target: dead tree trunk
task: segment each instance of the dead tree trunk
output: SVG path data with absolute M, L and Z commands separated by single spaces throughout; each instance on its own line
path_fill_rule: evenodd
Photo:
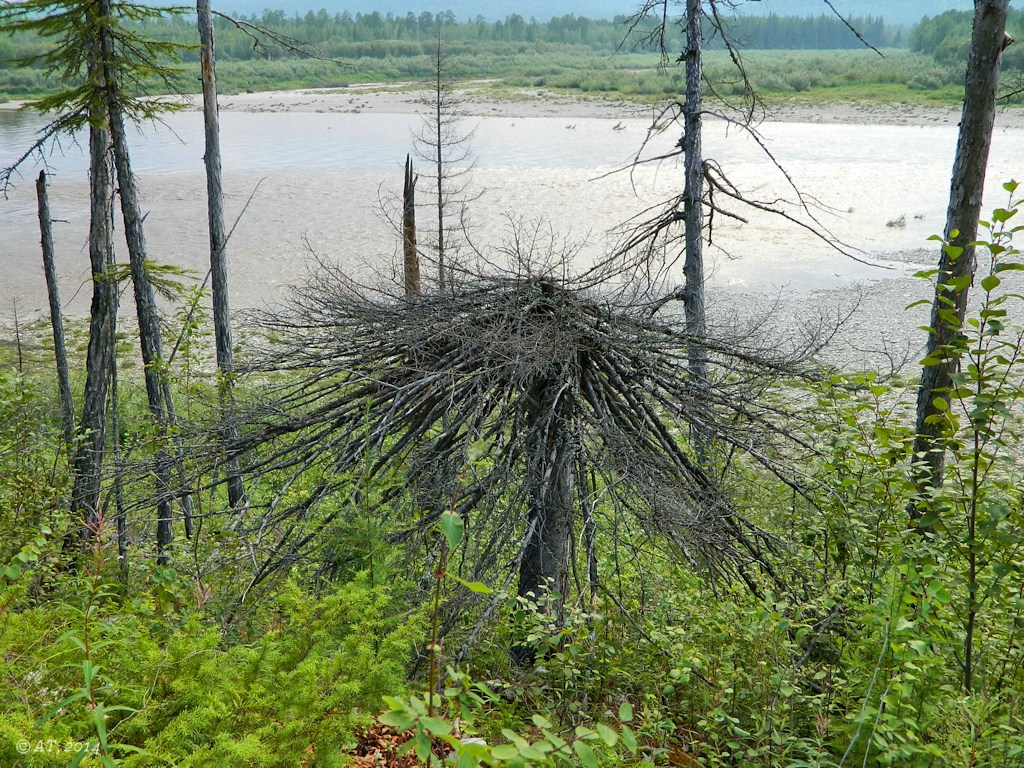
M 1009 0 L 975 0 L 974 24 L 965 80 L 965 94 L 957 148 L 952 173 L 945 236 L 950 245 L 963 250 L 955 259 L 945 248 L 941 251 L 925 359 L 918 392 L 914 454 L 918 462 L 915 469 L 915 483 L 921 492 L 942 485 L 946 450 L 940 439 L 942 418 L 934 400 L 949 390 L 955 361 L 946 351 L 957 342 L 965 316 L 970 283 L 973 279 L 976 261 L 975 248 L 971 245 L 977 238 L 984 186 L 995 115 L 999 76 L 1000 55 L 1003 48 Z M 915 520 L 922 515 L 922 509 L 912 508 L 911 515 Z
M 403 267 L 405 294 L 411 297 L 422 295 L 421 287 L 419 261 L 417 250 L 417 239 L 415 213 L 415 187 L 417 179 L 414 177 L 411 156 L 407 155 L 405 167 L 405 173 L 403 195 L 403 216 L 402 221 L 403 243 Z
M 685 281 L 683 300 L 687 332 L 695 339 L 704 339 L 707 333 L 702 239 L 703 235 L 703 212 L 704 168 L 702 150 L 702 11 L 701 0 L 686 0 L 686 46 L 684 54 L 686 79 L 686 95 L 684 109 L 684 133 L 682 139 L 685 178 L 683 204 L 685 256 L 683 269 Z M 706 348 L 700 343 L 691 346 L 688 353 L 689 373 L 695 386 L 704 388 L 707 384 L 708 362 Z M 694 437 L 698 453 L 703 456 L 709 439 L 707 432 L 697 428 Z
M 108 271 L 113 261 L 111 206 L 113 197 L 113 173 L 109 152 L 109 132 L 103 127 L 91 126 L 90 131 L 90 224 L 89 247 L 93 291 L 90 315 L 84 396 L 74 463 L 75 474 L 71 497 L 71 508 L 83 542 L 88 540 L 99 516 L 99 503 L 105 440 L 108 397 L 114 358 L 118 299 L 117 283 Z
M 123 466 L 121 450 L 121 428 L 119 406 L 119 382 L 118 365 L 115 346 L 111 373 L 110 394 L 110 416 L 111 438 L 110 443 L 114 465 L 113 489 L 114 493 L 118 557 L 119 557 L 122 580 L 127 581 L 129 567 L 128 558 L 127 511 L 125 507 L 123 489 Z
M 52 228 L 52 221 L 49 209 L 45 171 L 41 171 L 36 183 L 43 264 L 48 295 L 59 393 L 65 441 L 69 454 L 73 454 L 74 418 L 67 353 L 63 325 L 62 311 L 56 274 Z
M 444 161 L 442 147 L 443 116 L 442 89 L 444 85 L 442 78 L 442 49 L 441 26 L 439 22 L 438 27 L 436 80 L 435 89 L 436 97 L 435 114 L 435 124 L 437 128 L 436 179 L 436 187 L 438 218 L 437 248 L 438 252 L 438 292 L 442 294 L 446 291 L 446 278 L 444 202 Z
M 559 384 L 561 377 L 554 377 L 536 384 L 533 396 L 532 430 L 535 442 L 527 471 L 532 486 L 527 521 L 528 537 L 519 570 L 518 595 L 534 602 L 549 592 L 559 595 L 543 609 L 547 612 L 560 612 L 567 588 L 570 565 L 570 539 L 573 527 L 573 508 L 576 461 L 571 400 Z M 512 648 L 513 657 L 518 663 L 527 664 L 533 660 L 533 648 L 517 645 Z
M 171 476 L 172 463 L 168 443 L 173 425 L 169 399 L 164 388 L 165 367 L 161 349 L 161 337 L 155 292 L 147 274 L 148 254 L 143 226 L 143 218 L 129 153 L 118 73 L 114 68 L 116 57 L 112 32 L 104 26 L 100 35 L 105 103 L 112 146 L 139 328 L 140 344 L 144 367 L 144 376 L 149 407 L 157 428 L 156 470 L 157 490 L 157 547 L 159 564 L 166 564 L 166 550 L 173 540 Z M 99 15 L 101 19 L 112 20 L 110 0 L 99 0 Z
M 219 136 L 219 114 L 217 97 L 215 41 L 209 0 L 197 0 L 197 20 L 201 46 L 201 63 L 205 132 L 205 160 L 207 183 L 212 297 L 216 358 L 220 375 L 222 404 L 228 412 L 233 402 L 233 346 L 230 318 L 226 245 L 227 237 L 224 218 L 221 156 Z M 244 487 L 238 462 L 234 460 L 228 463 L 226 475 L 229 506 L 238 507 L 244 501 Z M 223 439 L 230 444 L 237 435 L 229 422 L 224 430 Z

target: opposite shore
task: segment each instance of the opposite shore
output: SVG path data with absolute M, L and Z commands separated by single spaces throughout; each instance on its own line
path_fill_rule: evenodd
M 423 99 L 426 92 L 409 82 L 390 84 L 376 83 L 338 88 L 309 88 L 221 95 L 220 110 L 227 112 L 357 113 L 364 112 L 399 114 L 415 113 L 424 109 Z M 485 92 L 486 82 L 471 81 L 460 85 L 460 109 L 466 116 L 595 118 L 622 119 L 657 115 L 661 108 L 627 101 L 587 98 L 539 89 L 515 89 L 498 96 Z M 790 102 L 782 105 L 770 105 L 754 114 L 757 120 L 817 124 L 916 125 L 920 126 L 958 124 L 961 110 L 953 106 L 932 106 L 902 103 L 844 102 L 821 104 Z M 1000 108 L 996 120 L 998 127 L 1024 129 L 1024 107 Z M 26 102 L 2 102 L 0 110 L 20 109 Z M 188 97 L 185 109 L 199 109 L 198 97 Z

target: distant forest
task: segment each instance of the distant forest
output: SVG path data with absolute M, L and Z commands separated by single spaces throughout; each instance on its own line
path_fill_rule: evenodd
M 570 45 L 611 52 L 621 48 L 629 19 L 623 15 L 611 20 L 596 20 L 570 14 L 541 22 L 514 14 L 492 23 L 482 17 L 459 23 L 452 11 L 400 15 L 373 13 L 352 15 L 348 12 L 332 15 L 323 10 L 294 17 L 276 9 L 244 19 L 315 48 L 316 54 L 335 59 L 405 57 L 431 52 L 440 23 L 446 43 L 454 54 L 461 44 L 496 43 L 538 45 Z M 731 35 L 745 49 L 804 50 L 856 49 L 864 46 L 838 18 L 831 16 L 804 17 L 771 15 L 737 17 L 731 24 Z M 287 58 L 295 54 L 279 47 L 255 45 L 252 36 L 224 19 L 216 20 L 218 59 L 243 62 L 260 58 Z M 873 45 L 880 47 L 905 47 L 903 28 L 887 27 L 881 17 L 851 18 L 852 25 Z M 186 44 L 195 43 L 194 21 L 188 16 L 170 16 L 157 23 L 147 22 L 144 35 Z M 39 48 L 40 42 L 21 36 L 0 39 L 0 68 L 17 66 L 16 60 Z M 626 45 L 627 50 L 654 52 L 657 44 L 645 38 L 656 20 L 638 24 Z M 666 44 L 670 52 L 682 49 L 682 30 L 672 25 Z M 722 38 L 711 35 L 709 29 L 707 49 L 723 48 Z M 198 50 L 185 50 L 184 61 L 198 60 Z
M 948 11 L 933 17 L 925 17 L 913 28 L 908 36 L 910 50 L 930 55 L 943 65 L 961 65 L 966 61 L 972 35 L 973 11 Z M 1024 70 L 1024 14 L 1020 11 L 1015 11 L 1011 6 L 1007 22 L 1007 33 L 1020 42 L 1007 48 L 1003 55 L 1003 69 Z
M 543 21 L 514 14 L 493 22 L 481 17 L 459 21 L 452 11 L 397 14 L 309 12 L 302 16 L 274 10 L 232 21 L 216 19 L 220 87 L 225 92 L 303 87 L 342 87 L 356 83 L 418 81 L 434 73 L 437 35 L 440 29 L 452 78 L 493 79 L 498 87 L 557 89 L 640 100 L 656 100 L 677 95 L 683 83 L 680 68 L 660 69 L 654 18 L 634 22 L 626 15 L 603 21 L 570 14 Z M 881 16 L 852 17 L 849 22 L 870 45 L 886 51 L 884 58 L 869 50 L 839 18 L 824 14 L 812 17 L 772 15 L 735 17 L 729 24 L 729 36 L 745 51 L 752 82 L 763 95 L 819 94 L 818 98 L 902 100 L 924 98 L 955 104 L 962 98 L 963 63 L 971 34 L 971 13 L 951 11 L 929 18 L 911 28 L 887 25 Z M 23 33 L 0 37 L 0 100 L 32 98 L 55 89 L 54 79 L 33 56 L 44 52 L 47 41 Z M 152 19 L 139 26 L 142 36 L 181 44 L 180 91 L 195 91 L 198 56 L 194 17 L 188 13 Z M 731 71 L 721 37 L 708 32 L 705 71 L 711 82 L 727 82 Z M 1002 66 L 1017 78 L 1024 69 L 1024 43 L 1008 48 Z M 671 58 L 683 49 L 682 30 L 673 23 L 663 44 Z M 1015 37 L 1024 41 L 1022 14 L 1011 12 L 1009 28 Z M 1007 77 L 1008 90 L 1024 93 Z M 251 34 L 261 27 L 273 34 Z

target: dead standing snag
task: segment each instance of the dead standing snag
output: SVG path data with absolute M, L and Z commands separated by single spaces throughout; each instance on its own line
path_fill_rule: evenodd
M 685 433 L 699 429 L 752 456 L 763 457 L 779 409 L 761 394 L 794 371 L 799 359 L 767 354 L 739 340 L 692 339 L 681 320 L 651 319 L 649 307 L 622 302 L 579 281 L 530 274 L 478 277 L 459 281 L 450 292 L 407 299 L 402 295 L 362 289 L 326 266 L 310 283 L 294 292 L 291 305 L 260 320 L 267 332 L 282 340 L 252 372 L 261 376 L 284 371 L 296 374 L 262 410 L 249 413 L 248 423 L 262 426 L 244 431 L 232 454 L 251 453 L 254 474 L 318 472 L 321 479 L 305 499 L 290 506 L 279 497 L 253 510 L 263 517 L 249 523 L 264 532 L 276 524 L 276 538 L 262 537 L 263 557 L 249 589 L 296 560 L 317 535 L 292 524 L 317 519 L 317 531 L 346 513 L 336 509 L 316 517 L 317 503 L 397 468 L 425 508 L 394 537 L 396 542 L 417 541 L 449 507 L 467 519 L 467 537 L 459 554 L 469 578 L 501 584 L 506 574 L 517 573 L 519 595 L 537 594 L 549 585 L 568 595 L 574 554 L 569 540 L 588 525 L 587 540 L 609 535 L 626 516 L 698 568 L 749 580 L 756 568 L 768 568 L 772 539 L 738 514 L 714 477 L 698 465 Z M 700 343 L 709 362 L 708 387 L 694 387 L 687 373 L 693 343 Z M 355 479 L 344 471 L 359 465 L 368 454 L 373 462 Z M 397 517 L 400 503 L 381 506 Z M 396 503 L 405 489 L 390 494 Z

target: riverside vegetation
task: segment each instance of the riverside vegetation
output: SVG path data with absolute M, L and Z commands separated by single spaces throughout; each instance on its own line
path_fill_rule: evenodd
M 419 81 L 431 78 L 437 24 L 443 25 L 451 77 L 493 80 L 488 89 L 531 88 L 649 102 L 680 95 L 683 88 L 681 71 L 665 67 L 654 41 L 623 48 L 621 42 L 627 28 L 626 16 L 607 21 L 571 16 L 542 21 L 512 15 L 501 21 L 459 20 L 451 13 L 330 15 L 323 11 L 291 18 L 278 11 L 266 11 L 261 17 L 245 19 L 247 31 L 220 17 L 215 20 L 218 43 L 218 77 L 222 91 L 269 90 L 299 87 L 342 87 L 358 83 Z M 732 30 L 742 45 L 751 82 L 768 101 L 810 101 L 817 104 L 843 100 L 952 104 L 961 100 L 962 64 L 970 37 L 970 13 L 948 12 L 907 29 L 887 27 L 879 16 L 849 20 L 871 44 L 883 50 L 885 57 L 864 49 L 855 36 L 835 17 L 744 17 Z M 60 84 L 48 77 L 42 64 L 26 67 L 18 64 L 44 47 L 31 32 L 0 39 L 0 100 L 21 99 L 45 94 Z M 191 41 L 191 22 L 179 16 L 138 23 L 140 36 L 182 43 Z M 732 65 L 727 52 L 710 39 L 705 57 L 710 82 L 728 82 Z M 185 50 L 177 87 L 186 92 L 197 90 L 195 68 L 199 52 Z M 1024 54 L 1010 47 L 1002 64 L 1011 83 L 1024 68 Z M 1011 11 L 1008 27 L 1012 36 L 1024 37 L 1020 12 Z M 291 44 L 284 45 L 253 32 L 258 27 L 272 29 Z M 679 46 L 681 31 L 672 27 L 665 42 L 670 51 Z
M 106 467 L 87 514 L 70 515 L 76 445 L 67 445 L 44 327 L 17 328 L 4 346 L 0 380 L 0 670 L 0 761 L 10 766 L 326 766 L 350 764 L 564 765 L 785 766 L 1008 766 L 1024 761 L 1024 535 L 1021 531 L 1022 313 L 1019 188 L 1008 181 L 1006 203 L 980 225 L 976 307 L 962 318 L 955 304 L 973 279 L 927 270 L 919 278 L 937 282 L 942 341 L 923 363 L 948 368 L 950 383 L 934 393 L 931 442 L 946 456 L 941 478 L 922 484 L 913 403 L 917 383 L 866 371 L 836 372 L 814 364 L 817 338 L 779 339 L 692 337 L 635 280 L 617 295 L 594 269 L 568 278 L 573 244 L 521 227 L 486 255 L 518 268 L 495 277 L 473 272 L 452 252 L 446 275 L 417 291 L 359 286 L 327 265 L 276 312 L 249 318 L 225 398 L 225 373 L 211 373 L 204 291 L 144 259 L 136 272 L 106 261 L 96 292 L 134 281 L 158 286 L 177 309 L 160 326 L 169 352 L 140 369 L 134 328 L 121 326 L 113 351 Z M 110 78 L 94 79 L 106 101 L 84 101 L 96 132 L 124 96 Z M 406 736 L 405 754 L 374 757 L 365 740 L 384 725 Z M 72 391 L 82 393 L 90 333 L 71 327 Z M 969 258 L 953 233 L 939 244 L 948 262 Z M 176 406 L 176 421 L 154 419 L 154 393 Z M 244 476 L 244 499 L 229 502 L 225 474 Z M 699 381 L 686 374 L 698 346 L 706 371 Z M 134 40 L 129 29 L 101 24 L 119 42 Z M 172 521 L 158 511 L 187 497 Z M 102 63 L 75 49 L 90 73 Z

